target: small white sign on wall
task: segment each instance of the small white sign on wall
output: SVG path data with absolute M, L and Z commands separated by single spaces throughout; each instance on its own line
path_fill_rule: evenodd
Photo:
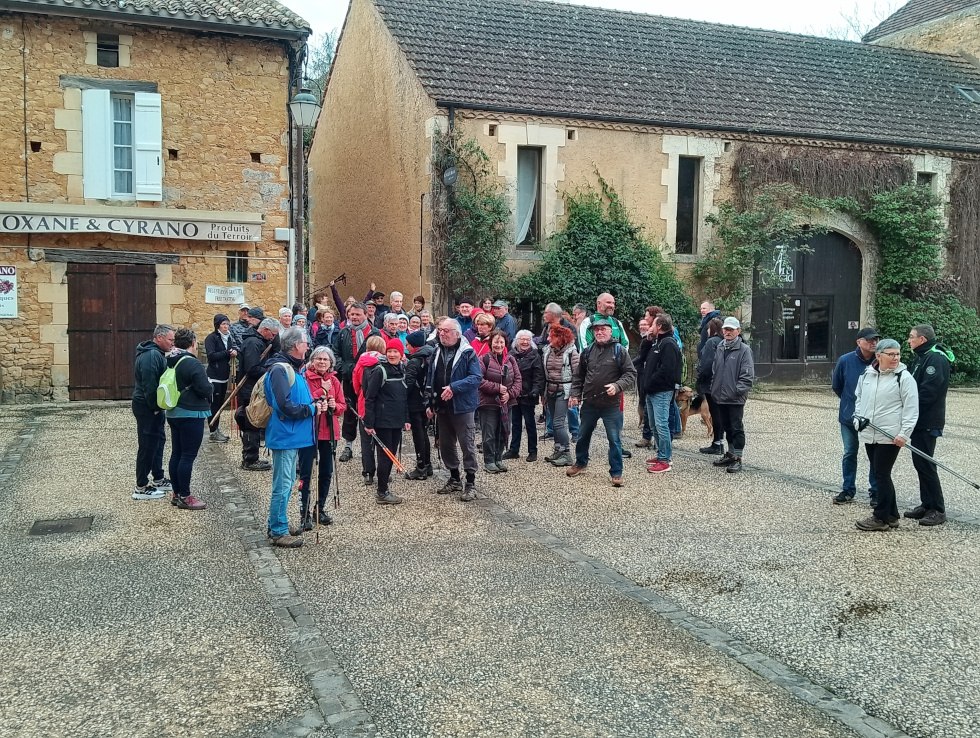
M 17 281 L 16 267 L 12 266 L 0 266 L 0 318 L 18 318 Z
M 848 329 L 853 329 L 855 330 L 859 328 L 859 321 L 848 321 Z
M 235 287 L 227 287 L 208 285 L 207 284 L 205 302 L 211 304 L 241 304 L 245 302 L 245 296 L 244 287 L 239 286 Z

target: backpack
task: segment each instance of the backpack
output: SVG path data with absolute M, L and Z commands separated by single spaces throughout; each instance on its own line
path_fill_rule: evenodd
M 176 369 L 182 361 L 189 356 L 185 356 L 179 359 L 174 366 L 166 369 L 160 378 L 157 390 L 157 404 L 159 408 L 166 410 L 171 410 L 176 408 L 180 397 L 180 392 L 177 385 L 176 376 Z
M 614 351 L 619 369 L 621 370 L 623 366 L 622 351 L 622 345 L 617 341 L 614 345 Z M 580 363 L 587 360 L 592 348 L 596 344 L 594 343 L 586 347 L 580 355 Z
M 246 408 L 246 415 L 250 424 L 256 428 L 265 428 L 272 414 L 272 408 L 266 396 L 265 383 L 269 373 L 271 369 L 263 374 L 254 387 L 249 403 Z M 295 371 L 291 365 L 282 362 L 278 362 L 272 366 L 285 366 L 290 388 L 295 384 Z

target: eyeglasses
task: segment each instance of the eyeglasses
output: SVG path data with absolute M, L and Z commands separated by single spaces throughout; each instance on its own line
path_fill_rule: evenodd
M 882 355 L 891 358 L 898 358 L 901 356 L 900 352 L 885 352 L 880 355 Z
M 455 333 L 455 329 L 449 328 L 448 329 L 438 328 L 436 332 L 444 334 Z

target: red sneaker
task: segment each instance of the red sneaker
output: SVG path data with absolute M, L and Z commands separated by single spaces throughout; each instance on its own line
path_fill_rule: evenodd
M 180 509 L 187 510 L 203 510 L 207 507 L 204 502 L 199 500 L 192 495 L 184 497 L 173 496 L 172 505 Z
M 647 471 L 651 473 L 663 473 L 668 472 L 672 470 L 672 465 L 668 462 L 660 461 L 656 461 L 652 465 L 648 467 Z

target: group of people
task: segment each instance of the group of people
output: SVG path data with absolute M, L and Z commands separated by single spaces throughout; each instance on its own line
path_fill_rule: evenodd
M 212 443 L 230 440 L 215 423 L 229 401 L 242 439 L 242 469 L 273 472 L 268 534 L 276 546 L 300 547 L 304 531 L 334 522 L 326 509 L 336 462 L 350 462 L 358 439 L 364 485 L 374 487 L 377 504 L 398 505 L 405 500 L 391 490 L 392 469 L 405 431 L 411 432 L 416 464 L 404 477 L 421 482 L 433 476 L 431 433 L 449 480 L 433 491 L 471 501 L 477 498 L 478 430 L 485 473 L 507 473 L 506 461 L 520 458 L 522 437 L 526 435 L 527 462 L 538 461 L 537 409 L 542 409 L 553 448 L 544 460 L 576 478 L 589 467 L 592 437 L 601 419 L 608 444 L 607 463 L 612 486 L 624 485 L 622 435 L 626 392 L 638 388 L 643 434 L 636 447 L 656 450 L 646 464 L 649 473 L 662 474 L 672 470 L 672 442 L 681 428 L 675 397 L 683 377 L 682 341 L 670 315 L 652 305 L 638 323 L 641 340 L 636 360 L 630 356 L 627 328 L 615 315 L 615 298 L 607 292 L 598 296 L 594 313 L 579 303 L 568 312 L 555 302 L 545 306 L 541 334 L 519 329 L 505 300 L 459 298 L 453 315 L 432 317 L 422 296 L 414 297 L 412 311 L 404 311 L 404 295 L 393 291 L 387 301 L 373 283 L 364 300 L 342 299 L 334 282 L 327 286 L 335 306 L 327 305 L 327 290 L 316 293 L 312 309 L 298 304 L 269 319 L 261 308 L 242 304 L 236 322 L 221 314 L 214 316 L 214 331 L 206 338 L 207 368 L 197 359 L 197 338 L 192 330 L 162 325 L 137 350 L 133 404 L 139 435 L 135 499 L 157 499 L 172 491 L 172 504 L 182 509 L 203 510 L 206 504 L 191 494 L 190 477 L 208 418 Z M 908 441 L 931 456 L 942 429 L 951 355 L 937 343 L 931 326 L 915 326 L 908 340 L 918 359 L 910 370 L 899 361 L 899 345 L 866 328 L 859 333 L 857 351 L 839 359 L 832 385 L 841 400 L 844 485 L 834 504 L 845 504 L 854 498 L 858 441 L 864 442 L 871 462 L 870 487 L 874 515 L 857 523 L 862 530 L 886 530 L 897 526 L 898 514 L 890 472 L 900 448 Z M 741 471 L 745 447 L 744 408 L 754 381 L 754 363 L 737 317 L 724 317 L 708 300 L 702 304 L 695 384 L 713 419 L 713 438 L 700 453 L 718 456 L 713 465 L 731 474 Z M 916 457 L 923 504 L 905 515 L 927 526 L 946 521 L 936 466 Z M 156 388 L 166 367 L 174 367 L 180 398 L 173 410 L 156 406 Z M 264 428 L 250 421 L 248 408 L 261 382 L 259 394 L 272 410 Z M 287 509 L 295 480 L 300 480 L 299 524 L 289 525 Z M 163 470 L 164 420 L 170 425 L 173 450 L 166 475 Z M 263 435 L 273 462 L 259 458 Z

